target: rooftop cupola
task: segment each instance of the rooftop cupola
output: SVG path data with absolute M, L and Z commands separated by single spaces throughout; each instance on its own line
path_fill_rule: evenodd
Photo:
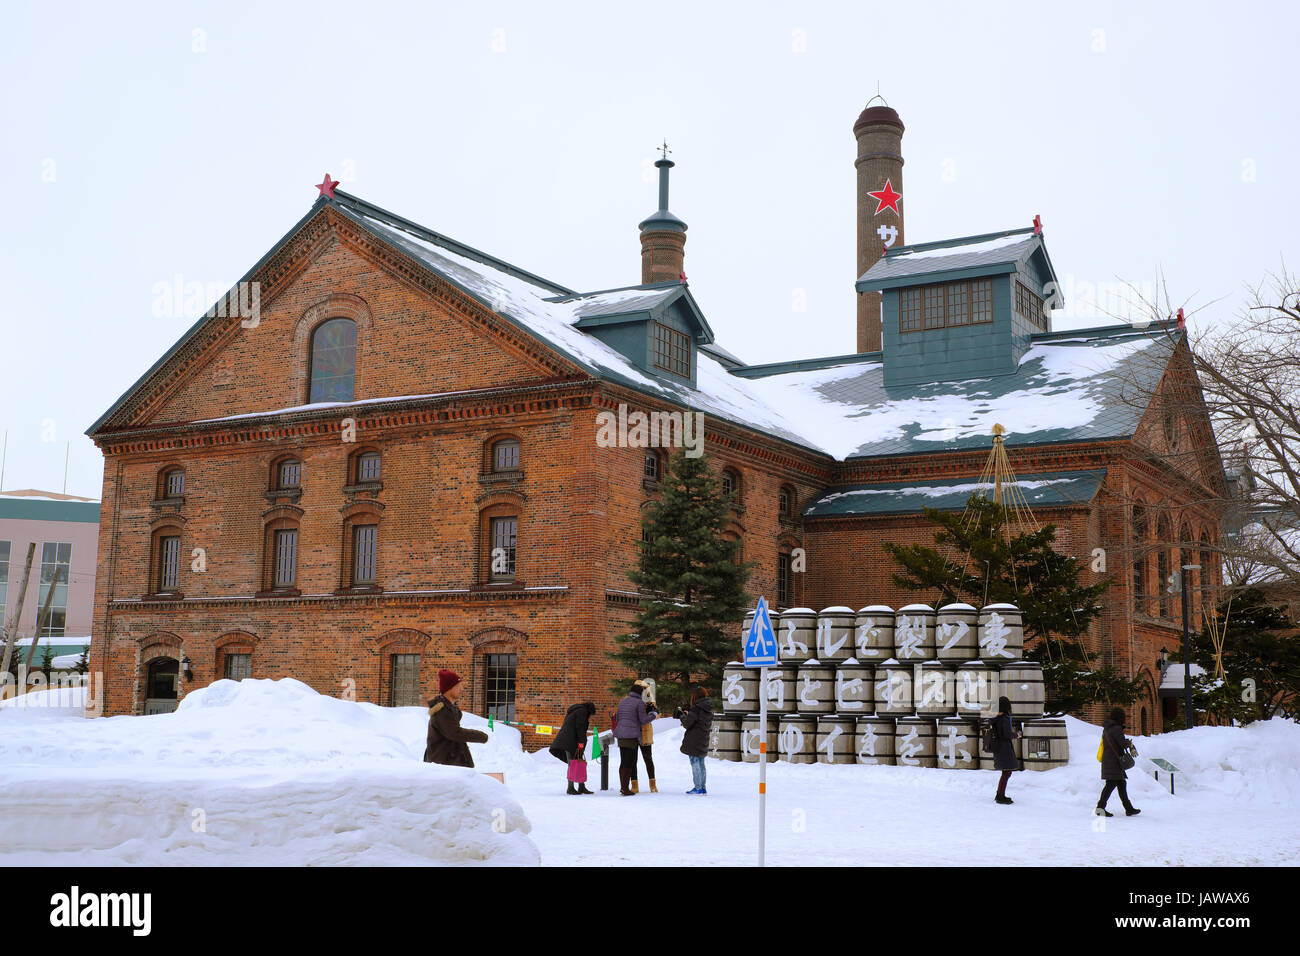
M 640 223 L 642 254 L 642 285 L 667 281 L 684 282 L 684 248 L 687 225 L 669 211 L 669 170 L 676 164 L 667 158 L 668 149 L 666 142 L 661 148 L 663 157 L 654 164 L 659 169 L 659 203 L 657 211 Z

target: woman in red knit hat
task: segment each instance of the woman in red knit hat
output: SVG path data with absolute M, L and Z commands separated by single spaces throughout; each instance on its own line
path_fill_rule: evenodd
M 451 670 L 443 669 L 438 672 L 440 694 L 430 702 L 429 709 L 430 716 L 424 762 L 473 768 L 474 764 L 468 747 L 468 743 L 485 743 L 490 739 L 485 732 L 460 727 L 462 715 L 456 703 L 463 691 L 464 684 L 460 676 Z

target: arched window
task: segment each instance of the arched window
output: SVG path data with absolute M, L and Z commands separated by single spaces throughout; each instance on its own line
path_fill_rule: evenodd
M 1147 588 L 1147 568 L 1146 551 L 1149 528 L 1145 507 L 1135 504 L 1132 509 L 1133 575 L 1134 609 L 1136 613 L 1149 614 Z
M 310 385 L 309 402 L 321 402 L 351 402 L 354 398 L 357 334 L 355 321 L 344 318 L 332 318 L 320 324 L 313 332 L 311 342 Z
M 185 474 L 183 469 L 178 467 L 166 468 L 161 474 L 158 489 L 158 495 L 159 499 L 178 498 L 184 496 L 185 486 Z
M 657 482 L 662 478 L 663 468 L 663 463 L 659 452 L 653 449 L 646 449 L 644 457 L 643 477 L 646 482 Z
M 507 438 L 493 443 L 491 447 L 491 471 L 496 472 L 507 472 L 520 470 L 520 443 L 517 439 Z
M 369 450 L 364 450 L 353 456 L 352 483 L 357 484 L 369 482 L 378 482 L 381 477 L 381 457 L 379 451 Z
M 182 529 L 181 519 L 173 516 L 162 521 L 155 526 L 151 533 L 150 582 L 149 592 L 146 597 L 156 596 L 181 597 L 180 582 Z
M 741 497 L 741 493 L 742 489 L 740 475 L 735 469 L 730 468 L 726 468 L 722 470 L 721 479 L 723 493 L 731 497 L 733 506 L 739 505 Z
M 778 516 L 782 519 L 790 519 L 794 518 L 797 501 L 795 489 L 789 485 L 783 485 L 780 489 L 778 495 Z
M 1158 611 L 1160 618 L 1168 618 L 1170 611 L 1170 594 L 1168 589 L 1170 572 L 1170 526 L 1167 516 L 1161 514 L 1157 520 L 1156 529 L 1157 565 Z
M 301 461 L 293 456 L 279 460 L 273 467 L 272 478 L 272 489 L 290 491 L 301 489 Z

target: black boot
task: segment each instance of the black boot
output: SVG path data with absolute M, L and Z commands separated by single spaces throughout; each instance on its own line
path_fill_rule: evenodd
M 566 795 L 576 795 L 579 793 L 575 788 L 574 784 L 571 780 L 567 785 Z
M 629 788 L 630 772 L 627 768 L 620 768 L 619 772 L 620 780 L 620 794 L 625 796 L 629 795 L 633 795 L 633 791 Z
M 1126 816 L 1131 816 L 1139 814 L 1141 810 L 1130 806 L 1126 808 Z
M 1102 807 L 1099 806 L 1094 809 L 1094 815 L 1096 816 L 1113 817 L 1114 815 Z
M 587 795 L 592 795 L 593 791 L 589 790 L 585 783 L 579 783 L 577 790 L 578 794 Z

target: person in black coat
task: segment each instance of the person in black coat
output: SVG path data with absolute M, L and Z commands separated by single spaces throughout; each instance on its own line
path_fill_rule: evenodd
M 999 804 L 1012 804 L 1014 801 L 1006 795 L 1006 787 L 1012 772 L 1020 769 L 1020 762 L 1015 755 L 1014 740 L 1022 735 L 1013 729 L 1011 718 L 1011 705 L 1008 697 L 1000 696 L 998 704 L 998 715 L 993 719 L 994 753 L 994 769 L 1001 771 L 995 802 Z
M 687 794 L 706 795 L 706 772 L 705 761 L 713 716 L 713 705 L 704 687 L 697 687 L 693 693 L 689 710 L 679 711 L 679 719 L 685 730 L 680 750 L 684 754 L 688 756 L 692 771 L 694 787 Z
M 1105 808 L 1111 794 L 1117 789 L 1127 816 L 1137 815 L 1141 811 L 1131 805 L 1126 790 L 1126 773 L 1122 760 L 1123 754 L 1127 751 L 1137 752 L 1131 741 L 1122 734 L 1126 719 L 1124 710 L 1116 706 L 1103 724 L 1101 776 L 1105 782 L 1095 812 L 1097 816 L 1113 817 Z
M 567 710 L 563 723 L 548 751 L 568 766 L 571 761 L 582 758 L 591 717 L 595 714 L 596 708 L 592 701 L 571 705 Z M 576 789 L 573 782 L 569 780 L 566 791 L 567 795 L 591 794 L 585 783 L 579 784 Z

